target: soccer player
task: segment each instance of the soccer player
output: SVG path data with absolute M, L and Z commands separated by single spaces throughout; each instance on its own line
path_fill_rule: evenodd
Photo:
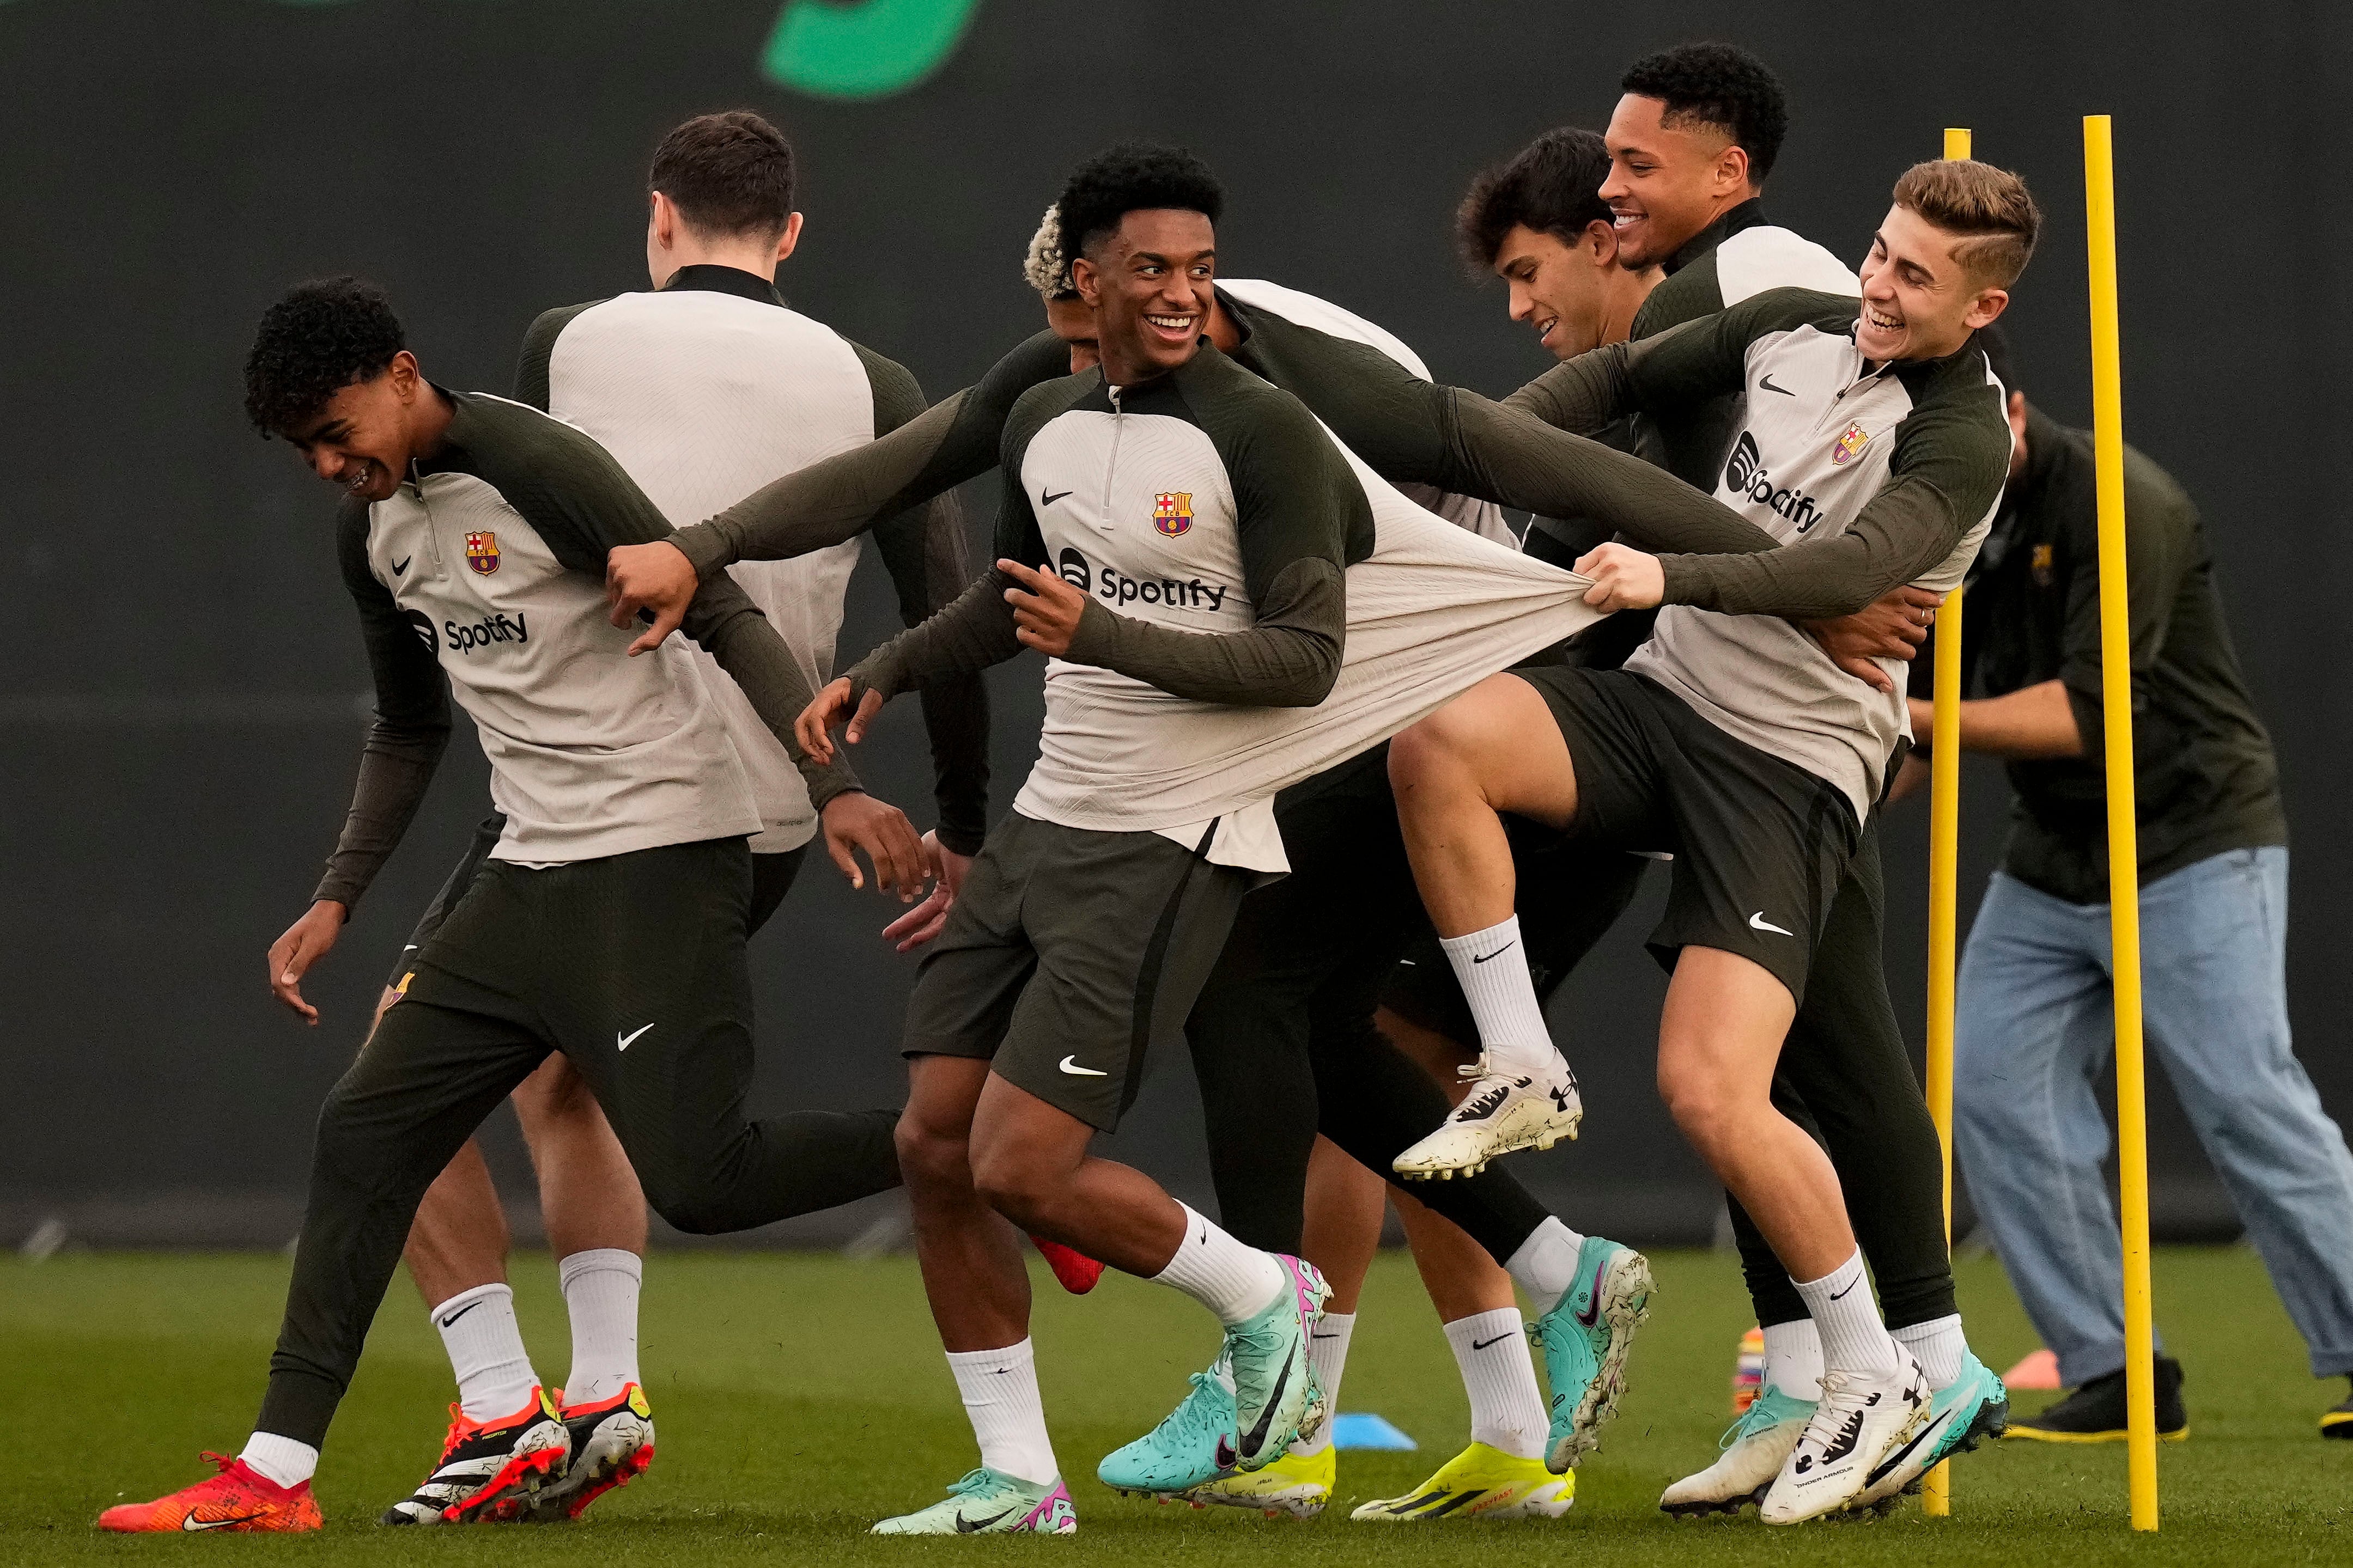
M 1835 1173 L 1818 1145 L 1770 1104 L 1770 1081 L 1821 932 L 1907 721 L 1899 692 L 1875 692 L 1843 673 L 1795 626 L 1752 611 L 1785 553 L 1678 561 L 1609 543 L 1582 563 L 1606 605 L 1665 605 L 1652 640 L 1617 672 L 1541 668 L 1493 678 L 1398 738 L 1389 763 L 1416 880 L 1470 1004 L 1488 1062 L 1534 1082 L 1560 1071 L 1520 944 L 1504 811 L 1619 847 L 1674 851 L 1674 888 L 1652 946 L 1675 963 L 1660 1035 L 1660 1088 L 1679 1124 L 1767 1236 L 1810 1310 L 1824 1347 L 1823 1398 L 1760 1509 L 1767 1522 L 1795 1522 L 1864 1501 L 1882 1464 L 1928 1423 L 1932 1393 L 1913 1354 L 1888 1335 L 1871 1300 Z M 1811 543 L 1830 611 L 1853 611 L 1905 581 L 1940 592 L 1960 579 L 1998 501 L 2008 454 L 1998 387 L 1970 335 L 2001 313 L 2040 222 L 2021 182 L 1988 165 L 1957 162 L 1917 165 L 1900 180 L 1863 268 L 1861 314 L 1852 300 L 1778 289 L 1651 341 L 1600 349 L 1560 367 L 1526 389 L 1552 423 L 1580 429 L 1630 412 L 1676 412 L 1728 394 L 1744 395 L 1743 426 L 1716 495 L 1781 538 Z
M 498 843 L 417 959 L 415 978 L 323 1106 L 284 1323 L 253 1437 L 219 1475 L 162 1500 L 108 1510 L 100 1525 L 116 1531 L 315 1530 L 322 1521 L 309 1481 L 424 1192 L 488 1112 L 554 1051 L 564 1052 L 593 1089 L 657 1211 L 690 1232 L 745 1228 L 860 1196 L 854 1178 L 807 1163 L 794 1121 L 749 1121 L 742 1109 L 753 1061 L 744 938 L 753 888 L 747 837 L 764 827 L 752 782 L 706 686 L 682 651 L 630 658 L 631 634 L 609 625 L 599 574 L 610 547 L 664 536 L 670 524 L 610 455 L 582 431 L 518 402 L 447 391 L 427 382 L 383 293 L 348 277 L 299 286 L 264 314 L 247 365 L 248 415 L 346 493 L 336 524 L 344 580 L 358 607 L 376 689 L 378 737 L 446 733 L 451 689 L 480 730 L 505 825 Z M 787 745 L 792 704 L 808 700 L 807 676 L 739 586 L 706 587 L 688 627 Z M 532 1417 L 514 1426 L 459 1519 L 520 1517 L 536 1490 L 565 1474 L 571 1432 L 544 1390 L 531 1388 Z M 381 850 L 393 848 L 438 751 L 370 743 L 354 798 L 382 823 Z M 911 897 L 923 879 L 918 863 L 875 869 Z M 339 925 L 332 907 L 320 920 L 322 952 Z
M 2091 436 L 2046 416 L 2008 376 L 2011 480 L 1970 589 L 1965 645 L 1982 695 L 1960 703 L 1961 746 L 2004 759 L 2014 795 L 2010 843 L 1972 925 L 1957 993 L 1956 1150 L 1996 1251 L 2073 1394 L 2009 1429 L 2011 1436 L 2054 1442 L 2122 1441 L 2126 1431 L 2119 1245 L 2103 1168 L 2109 1137 L 2095 1083 L 2112 1047 L 2097 510 Z M 2157 464 L 2128 447 L 2124 469 L 2143 954 L 2149 1037 L 2321 1377 L 2353 1374 L 2353 1158 L 2293 1052 L 2284 986 L 2288 834 L 2272 746 L 2239 667 L 2196 508 Z M 2159 1434 L 2187 1436 L 2179 1363 L 2159 1353 L 2154 1380 Z M 2322 1436 L 2353 1439 L 2353 1399 L 2320 1416 Z M 1915 729 L 1927 723 L 1926 704 L 1914 700 Z
M 650 163 L 646 251 L 652 290 L 548 311 L 525 339 L 515 396 L 596 437 L 670 519 L 693 521 L 774 476 L 886 432 L 923 411 L 922 393 L 907 371 L 784 305 L 773 279 L 799 240 L 794 148 L 774 125 L 738 111 L 691 119 L 666 135 Z M 515 1091 L 518 1119 L 543 1181 L 543 1206 L 572 1323 L 572 1372 L 561 1386 L 574 1457 L 564 1477 L 534 1499 L 534 1517 L 568 1519 L 650 1462 L 654 1433 L 637 1372 L 637 1310 L 646 1233 L 644 1198 L 625 1155 L 585 1082 L 559 1053 Z M 472 1140 L 427 1194 L 405 1255 L 459 1378 L 459 1410 L 433 1473 L 385 1522 L 436 1522 L 466 1502 L 535 1413 L 528 1393 L 537 1383 L 505 1281 L 506 1231 L 487 1169 Z M 727 720 L 731 741 L 751 776 L 765 830 L 753 837 L 751 931 L 758 931 L 787 893 L 822 816 L 837 863 L 895 810 L 830 780 L 818 804 L 790 757 L 707 653 L 690 656 Z M 939 824 L 925 847 L 942 861 L 941 897 L 949 896 L 986 826 L 987 689 L 975 679 L 922 693 L 937 771 Z M 745 563 L 731 573 L 787 642 L 813 687 L 829 675 L 847 582 L 861 549 L 856 539 L 795 562 Z M 878 522 L 872 532 L 912 626 L 964 583 L 962 521 L 951 497 Z M 801 1121 L 807 1158 L 872 1191 L 896 1184 L 892 1110 Z M 495 845 L 505 824 L 494 815 L 405 947 L 385 1000 L 394 1002 L 412 977 L 414 960 Z M 349 910 L 360 890 L 349 875 L 322 893 Z
M 1078 171 L 1058 203 L 1076 286 L 1093 310 L 1101 369 L 1025 395 L 1005 426 L 999 567 L 944 614 L 886 647 L 825 691 L 802 722 L 803 742 L 822 756 L 829 721 L 850 711 L 853 742 L 881 701 L 915 677 L 1004 658 L 1028 645 L 1052 654 L 1040 763 L 988 842 L 925 965 L 910 1009 L 911 1098 L 901 1137 L 928 1292 L 983 1444 L 982 1466 L 939 1505 L 877 1527 L 886 1534 L 1069 1528 L 1070 1512 L 1035 1394 L 1025 1278 L 989 1208 L 1118 1267 L 1191 1293 L 1224 1320 L 1236 1414 L 1227 1468 L 1259 1470 L 1323 1415 L 1305 1345 L 1325 1289 L 1312 1267 L 1247 1246 L 1125 1169 L 1085 1153 L 1133 1100 L 1147 1040 L 1184 1017 L 1251 883 L 1287 868 L 1272 802 L 1275 788 L 1378 740 L 1398 700 L 1421 710 L 1493 656 L 1482 626 L 1534 647 L 1560 622 L 1527 610 L 1527 588 L 1556 578 L 1572 603 L 1583 586 L 1445 527 L 1352 464 L 1294 400 L 1230 362 L 1204 338 L 1219 191 L 1196 159 L 1164 149 L 1117 148 Z M 1519 575 L 1523 595 L 1456 604 L 1429 567 L 1451 555 Z M 1351 642 L 1345 571 L 1362 563 L 1385 615 L 1367 645 Z
M 1778 286 L 1855 293 L 1854 275 L 1821 247 L 1767 221 L 1760 193 L 1777 161 L 1789 114 L 1782 88 L 1765 64 L 1733 45 L 1680 45 L 1630 67 L 1598 166 L 1563 167 L 1570 149 L 1536 142 L 1465 204 L 1461 238 L 1470 259 L 1527 277 L 1525 309 L 1538 326 L 1598 293 L 1588 276 L 1602 247 L 1596 216 L 1626 254 L 1666 275 L 1640 300 L 1630 331 L 1640 340 Z M 1832 907 L 1774 1084 L 1775 1104 L 1829 1149 L 1890 1329 L 1918 1355 L 1938 1397 L 1929 1433 L 1896 1469 L 1904 1480 L 2000 1425 L 2007 1402 L 1997 1378 L 1966 1350 L 1942 1229 L 1942 1154 L 1886 991 L 1881 954 L 1883 899 L 1875 815 Z M 1767 1347 L 1763 1390 L 1715 1461 L 1665 1489 L 1661 1507 L 1680 1516 L 1738 1509 L 1761 1498 L 1810 1417 L 1819 1394 L 1822 1352 L 1802 1298 L 1736 1199 L 1728 1200 L 1733 1228 Z M 1540 849 L 1521 843 L 1521 932 L 1542 1004 L 1634 897 L 1646 861 L 1574 841 Z M 1434 934 L 1424 933 L 1386 994 L 1381 1026 L 1422 1059 L 1451 1065 L 1477 1030 Z M 1889 681 L 1877 658 L 1910 658 L 1937 597 L 1906 584 L 1860 615 L 1803 626 L 1841 669 L 1883 689 Z M 1619 423 L 1639 451 L 1711 490 L 1737 434 L 1738 397 Z M 1615 668 L 1647 637 L 1655 611 L 1621 611 L 1569 644 L 1568 658 L 1588 668 Z M 1607 537 L 1591 524 L 1537 520 L 1529 550 L 1569 562 Z M 1586 213 L 1581 246 L 1537 230 L 1588 180 L 1602 210 Z M 1556 330 L 1544 340 L 1562 358 L 1591 346 Z

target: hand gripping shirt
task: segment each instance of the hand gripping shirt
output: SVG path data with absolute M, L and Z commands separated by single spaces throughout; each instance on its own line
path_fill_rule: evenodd
M 923 412 L 923 395 L 907 371 L 786 306 L 767 280 L 729 267 L 686 267 L 664 288 L 545 312 L 526 334 L 518 396 L 585 430 L 615 457 L 666 517 L 678 523 L 702 519 L 779 476 L 866 442 Z M 813 689 L 830 679 L 847 586 L 863 548 L 860 537 L 789 561 L 744 563 L 729 570 L 792 650 Z M 687 660 L 707 687 L 750 773 L 765 829 L 752 844 L 755 853 L 789 850 L 813 838 L 818 825 L 810 791 L 793 759 L 707 652 L 673 637 L 659 656 Z M 975 679 L 925 702 L 940 773 L 943 829 L 959 852 L 973 853 L 985 828 L 987 710 L 985 689 Z M 916 508 L 877 522 L 875 531 L 910 625 L 947 601 L 968 582 L 957 509 L 943 500 L 945 529 L 928 528 L 934 509 Z
M 1598 618 L 1580 600 L 1586 581 L 1479 539 L 1417 507 L 1337 445 L 1297 401 L 1206 344 L 1178 371 L 1133 387 L 1111 389 L 1094 371 L 1034 389 L 1018 403 L 1004 432 L 998 554 L 1057 574 L 1089 597 L 1068 658 L 1049 661 L 1039 761 L 1014 804 L 1025 816 L 1085 830 L 1160 832 L 1223 863 L 1271 873 L 1288 868 L 1272 820 L 1273 794 L 1385 739 L 1492 672 Z M 1008 579 L 991 572 L 949 610 L 870 657 L 851 676 L 889 696 L 936 671 L 996 661 L 1019 650 L 1002 596 Z
M 491 767 L 491 797 L 508 823 L 492 858 L 543 866 L 760 830 L 751 784 L 718 712 L 684 659 L 627 657 L 635 632 L 609 626 L 601 582 L 607 549 L 668 537 L 669 524 L 610 456 L 582 432 L 523 405 L 485 395 L 443 392 L 453 412 L 441 451 L 417 466 L 386 501 L 344 507 L 338 539 L 343 575 L 361 614 L 377 692 L 377 722 L 363 762 L 362 799 L 369 795 L 368 769 L 391 762 L 391 737 L 447 730 L 443 679 L 475 721 Z M 776 729 L 786 731 L 810 694 L 805 675 L 741 590 L 727 583 L 699 595 L 686 629 L 714 654 Z M 318 896 L 353 903 L 406 826 L 406 812 L 357 837 L 348 829 Z
M 1817 643 L 1783 616 L 1819 619 L 1852 613 L 1906 582 L 1940 593 L 1959 584 L 1999 505 L 2010 445 L 2000 386 L 1974 341 L 1939 361 L 1867 364 L 1854 346 L 1855 300 L 1780 289 L 1637 343 L 1610 345 L 1561 364 L 1524 390 L 1548 423 L 1577 429 L 1630 410 L 1667 416 L 1731 392 L 1741 395 L 1740 429 L 1715 479 L 1715 498 L 1783 542 L 1781 549 L 1744 555 L 1665 556 L 1666 598 L 1652 637 L 1624 666 L 1666 686 L 1722 730 L 1837 785 L 1863 817 L 1878 796 L 1897 740 L 1909 734 L 1905 662 L 1880 659 L 1895 689 L 1884 694 L 1838 668 Z M 1796 591 L 1793 570 L 1816 577 L 1817 594 Z

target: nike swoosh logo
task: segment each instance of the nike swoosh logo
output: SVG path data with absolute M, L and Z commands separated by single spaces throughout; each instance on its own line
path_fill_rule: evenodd
M 1271 1421 L 1291 1380 L 1296 1357 L 1287 1359 L 1259 1419 L 1246 1439 L 1254 1454 L 1263 1452 L 1269 1438 Z
M 1065 1056 L 1059 1064 L 1060 1070 L 1068 1075 L 1078 1076 L 1108 1077 L 1108 1072 L 1075 1066 L 1074 1056 Z
M 1482 1341 L 1474 1339 L 1471 1348 L 1474 1351 L 1482 1350 L 1516 1337 L 1509 1333 Z
M 1049 492 L 1041 489 L 1041 506 L 1050 507 L 1058 500 L 1065 498 L 1073 492 L 1068 489 L 1060 492 Z
M 439 1320 L 440 1328 L 447 1329 L 482 1303 L 479 1300 L 470 1303 L 447 1317 Z
M 1908 1442 L 1904 1445 L 1866 1477 L 1865 1489 L 1878 1484 L 1887 1476 L 1895 1471 L 1907 1457 L 1937 1434 L 1947 1425 L 1957 1407 L 1947 1410 L 1945 1420 L 1929 1422 Z
M 207 1521 L 199 1521 L 192 1515 L 185 1516 L 180 1527 L 183 1531 L 195 1532 L 230 1528 L 258 1520 L 262 1517 L 259 1513 Z
M 391 569 L 394 574 L 397 575 L 403 574 L 414 556 L 394 563 Z
M 1339 1338 L 1338 1333 L 1311 1333 L 1311 1338 L 1316 1340 L 1328 1340 Z
M 1753 913 L 1747 922 L 1750 928 L 1757 931 L 1794 936 L 1794 932 L 1765 920 L 1760 910 Z
M 624 1051 L 634 1042 L 655 1026 L 650 1023 L 637 1030 L 623 1036 L 617 1031 L 617 1049 Z
M 1474 965 L 1482 963 L 1508 951 L 1515 944 L 1515 941 L 1507 943 L 1503 947 L 1484 954 L 1474 954 L 1472 961 Z
M 1018 1509 L 1008 1509 L 997 1514 L 983 1520 L 973 1521 L 959 1513 L 956 1526 L 958 1533 L 969 1533 L 980 1531 L 1010 1516 Z
M 1597 1325 L 1600 1305 L 1599 1289 L 1601 1277 L 1605 1264 L 1598 1263 L 1595 1270 L 1588 1303 L 1573 1315 L 1581 1325 L 1589 1328 Z
M 1795 397 L 1797 394 L 1787 388 L 1775 384 L 1768 374 L 1761 379 L 1760 384 L 1763 389 Z
M 1856 1281 L 1842 1290 L 1831 1294 L 1829 1299 L 1833 1301 L 1841 1300 L 1852 1291 L 1860 1281 Z

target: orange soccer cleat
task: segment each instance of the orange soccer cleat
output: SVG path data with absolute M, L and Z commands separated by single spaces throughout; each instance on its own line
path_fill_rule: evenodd
M 322 1516 L 307 1481 L 287 1489 L 253 1470 L 239 1459 L 206 1451 L 204 1458 L 217 1466 L 219 1474 L 151 1502 L 119 1505 L 103 1511 L 97 1523 L 100 1529 L 115 1532 L 305 1531 L 322 1529 Z
M 1083 1295 L 1091 1291 L 1099 1281 L 1104 1270 L 1103 1263 L 1062 1244 L 1032 1234 L 1030 1238 L 1064 1289 L 1074 1295 Z

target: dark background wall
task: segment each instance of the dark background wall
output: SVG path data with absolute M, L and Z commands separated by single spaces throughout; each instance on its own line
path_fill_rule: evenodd
M 797 94 L 759 69 L 781 0 L 0 1 L 0 572 L 11 614 L 0 737 L 0 1240 L 54 1213 L 90 1237 L 278 1239 L 291 1232 L 315 1105 L 355 1045 L 385 964 L 485 798 L 480 755 L 462 739 L 405 847 L 311 987 L 326 1023 L 308 1032 L 274 1008 L 261 979 L 264 947 L 301 910 L 345 804 L 364 707 L 363 658 L 332 563 L 326 490 L 242 426 L 237 371 L 254 317 L 291 279 L 350 268 L 389 286 L 431 374 L 451 385 L 505 389 L 521 331 L 541 308 L 641 286 L 642 169 L 661 131 L 689 112 L 748 104 L 783 121 L 804 154 L 807 237 L 782 280 L 795 303 L 911 365 L 936 395 L 965 384 L 1039 318 L 1017 264 L 1038 215 L 1073 159 L 1126 134 L 1187 141 L 1230 182 L 1226 269 L 1311 289 L 1378 320 L 1417 345 L 1442 378 L 1500 394 L 1548 363 L 1451 258 L 1447 218 L 1469 174 L 1552 123 L 1603 124 L 1625 62 L 1668 42 L 1725 36 L 1760 50 L 1788 79 L 1797 120 L 1768 195 L 1776 217 L 1858 257 L 1895 174 L 1957 122 L 2037 188 L 2052 221 L 2010 318 L 2029 394 L 2066 421 L 2089 418 L 2079 115 L 2113 111 L 2120 152 L 2126 430 L 2201 502 L 2251 678 L 2279 741 L 2297 840 L 2291 979 L 2301 1048 L 2333 1111 L 2353 1113 L 2340 997 L 2352 838 L 2337 811 L 2349 683 L 2332 585 L 2348 575 L 2341 482 L 2348 219 L 2337 191 L 2348 26 L 2323 5 L 1903 7 L 1767 4 L 1601 7 L 1548 0 L 1156 7 L 986 0 L 946 65 L 906 94 L 855 102 Z M 896 1103 L 895 1027 L 912 969 L 875 939 L 890 911 L 818 869 L 755 949 L 767 1104 Z M 1554 1021 L 1588 1085 L 1588 1133 L 1532 1168 L 1599 1225 L 1654 1237 L 1707 1235 L 1715 1200 L 1651 1093 L 1649 1036 L 1661 984 L 1628 931 L 1572 985 Z M 1189 1075 L 1165 1060 L 1121 1147 L 1189 1194 L 1200 1190 Z M 1890 966 L 1905 1016 L 1920 1016 L 1924 840 L 1915 806 L 1892 826 Z M 2179 1231 L 2229 1223 L 2178 1112 L 2163 1099 L 2155 1142 L 2161 1217 Z M 1033 752 L 1037 672 L 1028 660 L 997 672 L 1000 811 Z M 2004 801 L 1998 773 L 1973 765 L 1967 807 L 1965 906 L 1997 856 Z M 865 768 L 879 788 L 916 807 L 925 773 L 913 711 L 894 712 Z M 871 565 L 857 585 L 845 653 L 862 651 L 890 619 Z M 498 1134 L 501 1173 L 528 1185 L 510 1133 Z

